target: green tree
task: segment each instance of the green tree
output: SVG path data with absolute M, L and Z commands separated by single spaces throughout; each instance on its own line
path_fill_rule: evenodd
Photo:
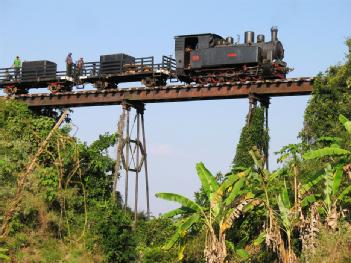
M 344 114 L 347 118 L 351 118 L 351 114 L 350 110 L 351 104 L 351 52 L 348 53 L 345 63 L 330 67 L 325 73 L 320 73 L 314 80 L 312 96 L 305 111 L 304 120 L 304 127 L 300 134 L 303 142 L 308 144 L 316 142 L 317 139 L 324 136 L 334 136 L 343 137 L 345 136 L 345 132 L 341 125 L 337 121 L 339 114 Z M 351 38 L 346 41 L 347 46 L 351 51 Z

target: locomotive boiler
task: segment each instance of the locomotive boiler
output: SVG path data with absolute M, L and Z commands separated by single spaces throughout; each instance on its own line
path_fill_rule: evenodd
M 245 33 L 244 43 L 234 43 L 233 38 L 231 37 L 224 38 L 218 35 L 212 33 L 175 36 L 175 43 L 176 73 L 179 80 L 188 83 L 194 82 L 203 84 L 208 83 L 270 79 L 282 79 L 286 78 L 286 74 L 291 70 L 283 60 L 284 56 L 284 48 L 277 35 L 278 31 L 277 27 L 271 27 L 271 41 L 265 42 L 265 36 L 261 34 L 257 35 L 256 43 L 254 40 L 254 32 L 249 31 Z

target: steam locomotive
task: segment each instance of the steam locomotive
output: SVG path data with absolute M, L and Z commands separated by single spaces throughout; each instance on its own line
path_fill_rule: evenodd
M 279 79 L 285 79 L 287 73 L 291 70 L 283 60 L 284 56 L 283 44 L 278 40 L 276 27 L 271 27 L 271 41 L 265 42 L 265 36 L 261 34 L 257 35 L 257 42 L 254 41 L 254 32 L 249 31 L 245 33 L 244 43 L 235 42 L 232 37 L 224 38 L 218 35 L 210 33 L 203 34 L 181 35 L 175 37 L 175 59 L 164 55 L 160 63 L 155 63 L 154 57 L 135 58 L 129 55 L 120 53 L 100 56 L 100 61 L 84 63 L 83 70 L 73 70 L 73 74 L 68 76 L 66 71 L 57 71 L 57 64 L 53 62 L 44 60 L 23 62 L 20 73 L 12 68 L 6 68 L 0 69 L 0 88 L 9 94 L 19 94 L 28 93 L 31 88 L 48 88 L 52 93 L 71 91 L 73 87 L 80 87 L 86 84 L 93 84 L 96 89 L 106 89 L 117 88 L 119 83 L 132 82 L 140 82 L 147 87 L 165 86 L 168 80 L 177 80 L 187 83 L 197 83 L 202 84 L 252 80 Z
M 265 43 L 265 36 L 261 34 L 257 36 L 257 43 L 254 42 L 254 32 L 249 31 L 245 33 L 245 38 L 244 43 L 233 43 L 233 37 L 228 37 L 225 39 L 218 35 L 214 34 L 180 35 L 175 38 L 176 73 L 179 80 L 188 83 L 194 82 L 199 83 L 210 83 L 234 81 L 260 80 L 263 79 L 284 79 L 290 70 L 287 65 L 283 60 L 284 56 L 284 51 L 282 43 L 278 39 L 277 35 L 278 29 L 275 27 L 271 27 L 271 41 Z

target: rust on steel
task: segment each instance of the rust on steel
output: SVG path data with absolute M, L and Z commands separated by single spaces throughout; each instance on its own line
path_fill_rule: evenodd
M 242 83 L 241 82 L 199 85 L 200 84 L 190 85 L 170 85 L 163 87 L 148 88 L 144 87 L 127 88 L 123 88 L 104 90 L 93 90 L 66 92 L 55 94 L 51 93 L 16 95 L 15 99 L 25 102 L 31 107 L 78 107 L 87 106 L 116 105 L 121 104 L 126 101 L 148 103 L 172 102 L 183 101 L 206 100 L 246 98 L 251 95 L 255 95 L 263 97 L 290 96 L 305 95 L 312 94 L 313 78 L 292 78 L 283 80 L 249 81 Z

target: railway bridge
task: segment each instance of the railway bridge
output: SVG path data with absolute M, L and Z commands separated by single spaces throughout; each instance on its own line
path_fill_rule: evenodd
M 13 99 L 24 102 L 31 108 L 64 108 L 94 106 L 109 105 L 121 105 L 123 110 L 118 122 L 117 133 L 118 138 L 117 148 L 116 165 L 114 179 L 114 188 L 116 191 L 118 179 L 123 171 L 125 178 L 125 192 L 124 201 L 126 205 L 128 201 L 128 182 L 130 173 L 135 173 L 134 208 L 135 218 L 136 219 L 138 207 L 138 183 L 140 174 L 144 168 L 146 190 L 147 214 L 150 214 L 146 142 L 144 123 L 144 114 L 145 104 L 150 103 L 175 102 L 206 100 L 219 100 L 228 99 L 249 98 L 250 106 L 250 111 L 259 101 L 265 109 L 265 121 L 267 129 L 268 127 L 268 109 L 271 97 L 308 95 L 312 93 L 313 82 L 313 78 L 289 78 L 291 79 L 220 83 L 216 84 L 172 85 L 151 88 L 145 87 L 119 88 L 100 90 L 71 91 L 67 92 L 53 93 L 23 94 L 6 98 Z M 131 109 L 135 109 L 134 122 L 130 115 Z M 136 130 L 133 135 L 133 128 L 136 123 Z M 268 169 L 268 161 L 266 164 Z

